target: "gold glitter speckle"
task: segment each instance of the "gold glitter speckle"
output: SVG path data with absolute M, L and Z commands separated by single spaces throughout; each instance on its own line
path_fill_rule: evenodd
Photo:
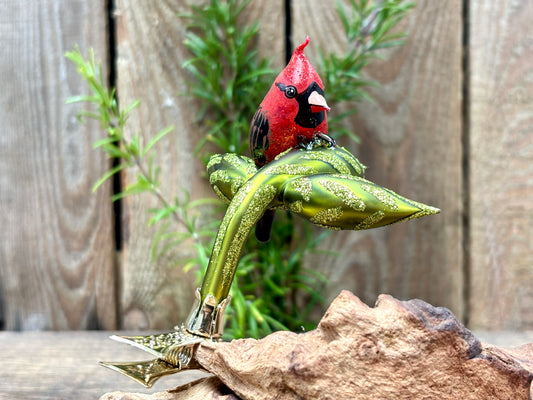
M 330 164 L 338 173 L 350 175 L 351 171 L 350 170 L 342 158 L 337 156 L 332 149 L 328 151 L 314 152 L 309 152 L 302 156 L 302 159 L 315 160 L 321 161 Z
M 324 209 L 317 212 L 310 220 L 312 223 L 325 226 L 329 226 L 329 223 L 340 219 L 343 213 L 341 207 L 336 207 L 334 208 Z
M 342 155 L 345 161 L 349 163 L 355 171 L 358 176 L 363 176 L 366 168 L 361 162 L 343 147 L 341 148 L 344 152 Z
M 289 203 L 288 208 L 291 212 L 293 212 L 297 214 L 301 213 L 303 210 L 302 200 L 298 200 L 291 203 Z
M 241 213 L 241 221 L 233 237 L 230 235 L 224 239 L 231 241 L 226 258 L 225 269 L 229 267 L 232 279 L 237 266 L 242 250 L 244 244 L 252 228 L 264 212 L 267 207 L 275 196 L 277 192 L 276 188 L 271 185 L 264 185 L 257 188 L 250 201 L 242 213 L 241 208 L 244 202 L 240 199 L 237 199 L 232 202 L 232 207 L 235 203 L 235 210 L 231 214 L 235 216 Z M 252 185 L 244 185 L 248 190 L 245 190 L 247 195 Z M 239 194 L 245 191 L 243 190 L 237 193 Z
M 224 160 L 227 162 L 237 170 L 244 173 L 249 176 L 254 175 L 257 170 L 254 163 L 250 158 L 238 155 L 233 153 L 229 153 L 224 156 Z
M 290 148 L 279 154 L 274 158 L 275 161 L 279 159 L 293 150 L 294 149 Z
M 232 179 L 231 184 L 231 189 L 233 196 L 246 182 L 246 180 L 244 178 L 240 177 L 236 177 Z
M 360 230 L 372 228 L 373 226 L 374 225 L 383 219 L 385 215 L 385 212 L 381 210 L 375 212 L 367 217 L 360 223 L 353 228 L 355 230 Z
M 375 186 L 372 186 L 365 184 L 360 186 L 361 188 L 374 196 L 388 208 L 394 211 L 398 210 L 399 206 L 394 198 L 390 193 L 383 189 Z
M 301 195 L 304 200 L 308 202 L 310 200 L 312 189 L 312 184 L 311 180 L 307 177 L 304 177 L 296 179 L 295 180 L 291 182 L 291 184 L 295 191 Z
M 215 185 L 218 183 L 216 182 L 230 183 L 232 179 L 231 178 L 226 170 L 215 170 L 209 177 L 209 181 L 211 185 Z
M 222 155 L 218 154 L 216 154 L 211 157 L 208 162 L 207 167 L 208 170 L 214 166 L 215 165 L 220 163 L 222 159 Z
M 265 174 L 270 175 L 312 175 L 317 173 L 317 170 L 313 167 L 307 165 L 289 164 L 280 164 L 269 167 L 265 170 Z
M 351 208 L 357 211 L 364 211 L 366 207 L 364 201 L 351 190 L 346 186 L 337 182 L 327 179 L 320 179 L 318 182 L 331 193 L 336 196 L 340 199 L 347 205 Z

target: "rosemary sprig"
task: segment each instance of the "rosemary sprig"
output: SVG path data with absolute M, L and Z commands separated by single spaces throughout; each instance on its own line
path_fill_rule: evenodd
M 79 74 L 87 83 L 91 91 L 90 95 L 75 96 L 68 99 L 68 103 L 88 102 L 93 105 L 93 110 L 83 110 L 78 113 L 78 118 L 82 123 L 86 119 L 92 119 L 100 121 L 102 130 L 108 134 L 93 144 L 93 149 L 101 148 L 110 158 L 115 160 L 114 166 L 97 180 L 92 189 L 94 191 L 114 175 L 129 168 L 137 169 L 136 179 L 125 187 L 124 190 L 112 196 L 113 201 L 132 195 L 147 192 L 157 198 L 160 204 L 159 208 L 148 210 L 153 215 L 149 221 L 150 225 L 172 217 L 177 224 L 186 228 L 186 236 L 175 232 L 165 233 L 163 229 L 158 232 L 153 244 L 152 253 L 153 257 L 162 253 L 173 245 L 191 237 L 200 245 L 204 245 L 196 231 L 196 220 L 186 212 L 199 203 L 190 204 L 188 200 L 181 202 L 177 197 L 172 200 L 168 199 L 161 191 L 160 167 L 155 165 L 152 150 L 165 136 L 173 131 L 173 126 L 166 127 L 152 137 L 147 144 L 143 145 L 140 132 L 130 139 L 124 133 L 129 115 L 139 106 L 140 101 L 136 100 L 120 111 L 116 98 L 116 90 L 107 86 L 104 80 L 101 64 L 95 61 L 94 53 L 91 48 L 86 60 L 77 46 L 74 50 L 64 55 L 76 65 Z M 158 250 L 158 245 L 163 248 Z
M 372 101 L 371 97 L 365 92 L 364 88 L 370 86 L 377 86 L 376 82 L 367 79 L 361 74 L 362 70 L 374 60 L 382 58 L 381 49 L 402 45 L 406 36 L 405 32 L 398 32 L 394 29 L 416 4 L 399 0 L 350 0 L 350 6 L 346 7 L 341 1 L 337 0 L 337 10 L 346 38 L 346 47 L 344 52 L 339 55 L 319 48 L 318 68 L 326 86 L 328 103 L 334 108 L 337 104 L 363 100 Z M 345 135 L 355 142 L 359 142 L 359 138 L 343 125 L 343 120 L 357 112 L 357 108 L 353 105 L 349 110 L 337 115 L 333 113 L 329 117 L 328 122 L 331 133 L 337 137 Z

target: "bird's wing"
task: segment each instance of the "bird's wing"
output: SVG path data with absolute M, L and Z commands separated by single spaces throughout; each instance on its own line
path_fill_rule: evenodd
M 260 107 L 255 114 L 252 120 L 249 133 L 249 144 L 252 157 L 258 166 L 264 165 L 266 161 L 265 154 L 269 146 L 268 134 L 269 130 L 269 123 L 267 118 L 261 107 Z

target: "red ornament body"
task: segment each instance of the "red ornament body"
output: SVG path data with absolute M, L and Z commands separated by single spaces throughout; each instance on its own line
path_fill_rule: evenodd
M 250 150 L 256 165 L 260 167 L 270 162 L 279 154 L 289 149 L 314 140 L 316 136 L 327 137 L 328 129 L 326 112 L 329 108 L 324 97 L 324 86 L 321 79 L 304 54 L 304 49 L 310 41 L 308 36 L 304 42 L 297 47 L 285 69 L 278 75 L 259 107 L 252 120 L 249 135 Z M 274 215 L 274 210 L 267 210 L 257 224 L 255 232 L 257 239 L 261 241 L 269 241 Z
M 286 150 L 297 146 L 303 142 L 313 140 L 317 133 L 327 134 L 328 130 L 326 112 L 329 108 L 324 97 L 324 86 L 320 78 L 302 51 L 310 41 L 308 36 L 305 41 L 294 52 L 286 68 L 278 75 L 253 118 L 250 130 L 250 148 L 253 158 L 257 165 L 261 166 L 273 160 L 275 156 Z

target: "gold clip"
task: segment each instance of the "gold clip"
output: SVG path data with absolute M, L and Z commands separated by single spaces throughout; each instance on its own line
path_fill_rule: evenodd
M 218 341 L 222 337 L 224 310 L 229 301 L 229 296 L 218 304 L 213 303 L 213 296 L 208 296 L 202 303 L 197 290 L 197 302 L 193 308 L 187 326 L 182 325 L 175 327 L 173 332 L 152 335 L 132 336 L 124 336 L 112 335 L 111 339 L 134 346 L 151 354 L 157 358 L 153 360 L 136 362 L 100 362 L 101 365 L 125 375 L 146 387 L 150 388 L 157 380 L 163 376 L 189 369 L 202 369 L 201 365 L 194 359 L 195 351 L 200 343 L 206 341 Z
M 100 362 L 100 365 L 104 366 L 120 373 L 134 380 L 147 388 L 151 388 L 156 381 L 163 376 L 176 373 L 182 370 L 181 368 L 168 363 L 161 359 L 154 359 L 154 360 L 138 362 L 126 362 L 120 363 L 104 362 Z
M 119 372 L 129 377 L 147 387 L 151 387 L 160 377 L 188 369 L 201 369 L 201 367 L 194 359 L 194 353 L 198 344 L 209 339 L 192 334 L 183 326 L 172 332 L 154 335 L 138 336 L 111 336 L 111 339 L 128 344 L 148 352 L 158 358 L 149 361 L 133 362 L 100 362 L 100 364 L 115 371 Z

